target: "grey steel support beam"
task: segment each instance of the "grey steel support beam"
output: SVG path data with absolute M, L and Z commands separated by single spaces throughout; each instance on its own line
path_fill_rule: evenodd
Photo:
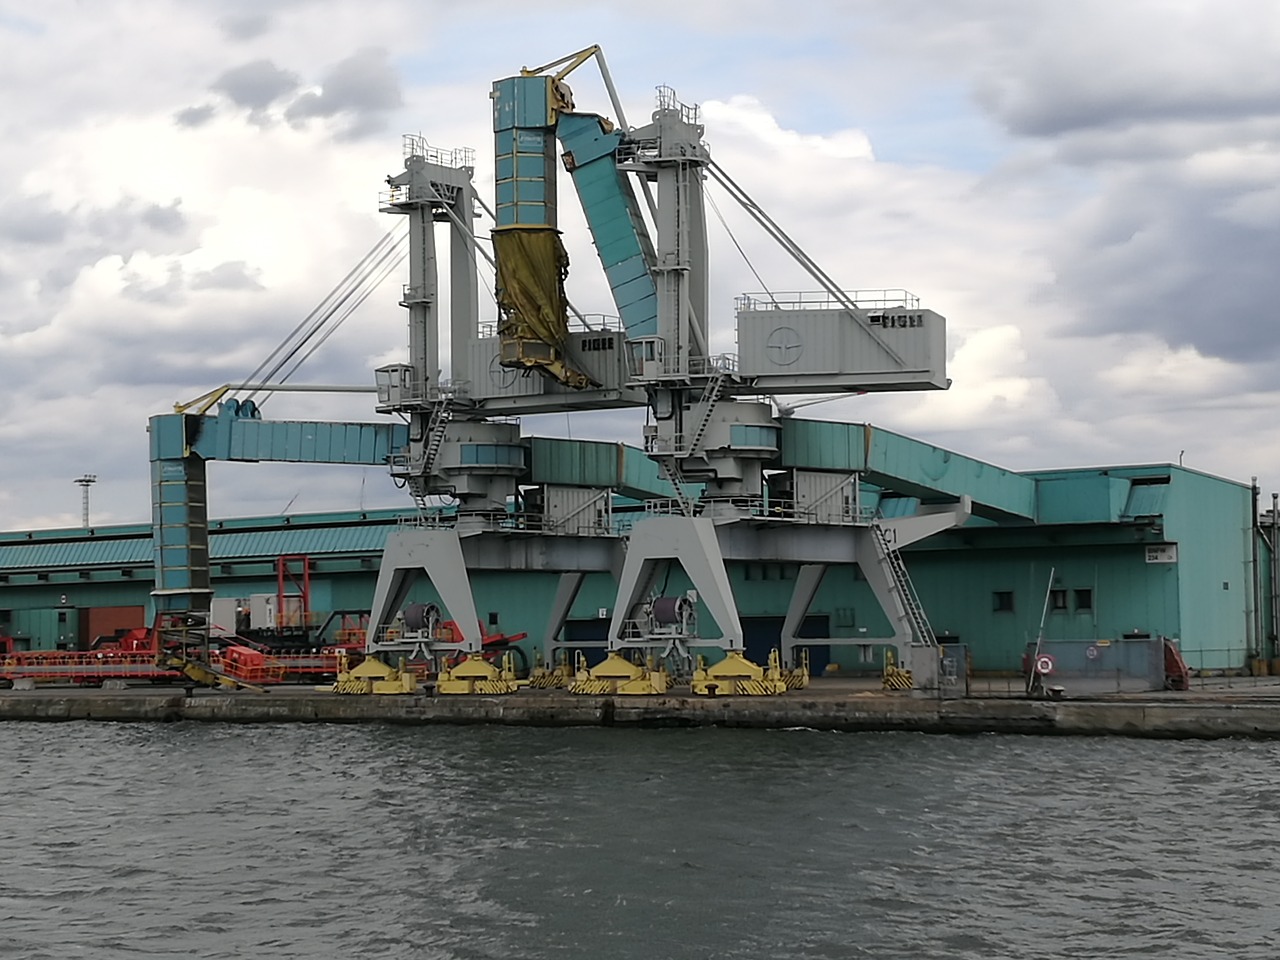
M 917 513 L 911 516 L 877 521 L 886 532 L 892 544 L 899 549 L 955 527 L 963 525 L 972 513 L 972 497 L 962 496 L 959 503 L 944 505 L 927 505 L 920 507 Z
M 478 619 L 460 538 L 455 530 L 409 528 L 393 532 L 388 536 L 379 573 L 366 636 L 366 648 L 370 649 L 379 640 L 379 631 L 390 623 L 403 603 L 414 580 L 424 572 L 439 595 L 444 611 L 455 623 L 463 639 L 460 649 L 466 652 L 479 652 L 481 645 Z
M 478 287 L 474 230 L 474 188 L 468 179 L 460 186 L 450 208 L 450 347 L 451 377 L 456 380 L 467 377 L 469 345 L 477 337 L 478 299 Z
M 439 369 L 439 339 L 436 317 L 437 289 L 437 264 L 433 209 L 429 203 L 423 202 L 407 208 L 410 236 L 409 281 L 405 303 L 409 313 L 409 358 L 420 377 L 419 387 L 424 393 L 429 387 L 438 385 Z
M 794 649 L 800 644 L 797 635 L 825 575 L 827 567 L 825 564 L 804 564 L 799 568 L 791 598 L 789 602 L 780 637 L 780 654 L 783 666 L 789 668 L 794 666 Z
M 635 525 L 629 542 L 609 630 L 610 649 L 619 649 L 626 645 L 623 635 L 628 612 L 644 599 L 643 594 L 659 562 L 675 559 L 680 563 L 723 636 L 713 645 L 728 650 L 741 650 L 743 645 L 741 623 L 718 541 L 714 522 L 710 519 L 662 516 L 649 518 Z
M 900 664 L 907 663 L 907 650 L 912 640 L 911 622 L 905 606 L 892 578 L 886 558 L 881 555 L 876 538 L 870 528 L 860 527 L 853 531 L 856 552 L 860 559 L 858 564 L 871 591 L 888 618 L 892 631 L 891 636 L 873 641 L 861 638 L 859 642 L 879 642 L 894 646 Z
M 507 532 L 475 532 L 463 538 L 462 548 L 467 568 L 472 570 L 539 571 L 569 572 L 574 571 L 612 573 L 616 564 L 615 556 L 624 549 L 621 540 L 613 537 L 552 536 L 533 534 L 514 534 Z
M 543 641 L 543 649 L 548 662 L 554 662 L 554 652 L 563 645 L 558 638 L 585 579 L 585 573 L 577 570 L 560 574 L 555 596 L 553 600 L 546 630 Z

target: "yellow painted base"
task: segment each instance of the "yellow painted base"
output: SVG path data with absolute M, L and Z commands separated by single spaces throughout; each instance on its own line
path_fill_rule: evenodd
M 897 666 L 893 649 L 886 648 L 884 652 L 884 667 L 882 677 L 882 688 L 887 691 L 909 691 L 914 689 L 914 680 L 911 670 Z
M 537 689 L 557 689 L 569 687 L 573 679 L 573 672 L 570 668 L 568 662 L 563 658 L 553 667 L 547 667 L 539 653 L 529 677 L 528 686 Z
M 414 694 L 419 688 L 416 677 L 401 664 L 399 668 L 394 668 L 370 656 L 353 669 L 340 669 L 335 684 L 317 687 L 319 691 L 350 695 L 381 695 Z
M 643 666 L 627 659 L 615 651 L 608 654 L 604 661 L 588 669 L 584 657 L 578 654 L 574 679 L 569 687 L 570 693 L 588 695 L 658 695 L 666 693 L 671 685 L 671 679 L 663 668 L 655 668 L 651 662 Z
M 156 661 L 158 665 L 179 671 L 192 682 L 215 688 L 222 688 L 234 690 L 243 689 L 261 693 L 266 691 L 261 686 L 236 680 L 210 667 L 201 661 L 177 654 L 162 654 Z
M 443 695 L 466 695 L 471 694 L 494 695 L 504 695 L 517 692 L 521 687 L 527 685 L 528 681 L 517 680 L 514 669 L 512 655 L 508 652 L 503 656 L 501 668 L 477 654 L 470 654 L 462 663 L 442 671 L 436 683 L 436 693 Z
M 808 689 L 810 678 L 810 661 L 808 648 L 801 648 L 800 659 L 797 666 L 789 670 L 782 671 L 782 678 L 788 690 L 801 689 Z
M 693 694 L 710 696 L 723 695 L 769 696 L 785 693 L 788 687 L 780 668 L 778 650 L 773 650 L 770 654 L 768 668 L 763 668 L 749 661 L 739 651 L 729 651 L 723 660 L 708 668 L 700 657 L 691 684 Z

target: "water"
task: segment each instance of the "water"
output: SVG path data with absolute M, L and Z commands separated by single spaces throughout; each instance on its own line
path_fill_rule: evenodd
M 0 742 L 0 768 L 7 773 L 0 813 L 0 956 L 25 958 L 513 958 L 1063 958 L 1148 956 L 1270 958 L 1279 932 L 1276 789 L 1280 744 L 726 731 L 546 730 L 499 728 L 61 724 L 6 724 Z

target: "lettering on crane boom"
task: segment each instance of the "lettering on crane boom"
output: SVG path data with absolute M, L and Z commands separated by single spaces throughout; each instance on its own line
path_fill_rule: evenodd
M 886 313 L 882 315 L 873 315 L 868 318 L 869 323 L 873 325 L 879 325 L 886 328 L 916 328 L 924 326 L 924 317 L 922 313 L 912 313 L 890 314 Z

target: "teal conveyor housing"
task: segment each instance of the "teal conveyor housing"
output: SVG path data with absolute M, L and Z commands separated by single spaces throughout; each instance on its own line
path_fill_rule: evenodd
M 624 135 L 597 114 L 558 113 L 551 77 L 539 75 L 510 77 L 495 82 L 492 89 L 495 148 L 495 228 L 557 227 L 556 138 L 564 149 L 564 166 L 569 170 L 627 337 L 658 335 L 658 305 L 653 270 L 656 258 L 630 182 L 617 165 L 617 151 Z
M 617 167 L 617 150 L 622 138 L 621 130 L 607 130 L 604 121 L 598 115 L 564 113 L 558 119 L 556 133 L 564 149 L 565 166 L 569 169 L 596 248 L 627 336 L 631 338 L 658 335 L 658 308 L 656 287 L 652 271 L 656 259 L 632 189 L 624 171 Z
M 493 83 L 493 124 L 495 139 L 495 216 L 497 228 L 522 227 L 557 227 L 555 176 L 555 113 L 550 98 L 550 78 L 543 76 L 507 78 Z
M 404 424 L 263 421 L 251 403 L 241 404 L 233 400 L 222 403 L 217 416 L 174 414 L 151 417 L 149 424 L 152 494 L 152 523 L 155 582 L 154 600 L 157 613 L 207 609 L 212 592 L 210 584 L 206 460 L 257 461 L 383 465 L 408 442 L 408 427 Z

